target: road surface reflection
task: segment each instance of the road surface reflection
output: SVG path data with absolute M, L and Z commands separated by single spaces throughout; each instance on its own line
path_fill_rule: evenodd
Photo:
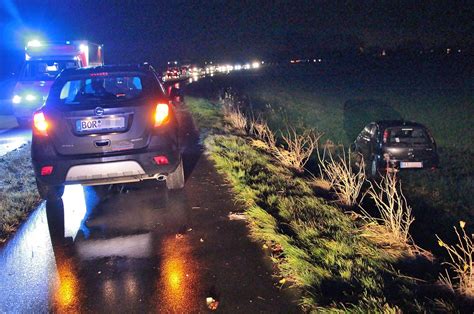
M 67 186 L 62 200 L 43 203 L 0 252 L 1 281 L 0 312 L 50 311 L 67 312 L 98 311 L 102 312 L 147 311 L 185 312 L 202 306 L 196 296 L 199 285 L 197 262 L 194 258 L 189 240 L 186 236 L 175 237 L 189 222 L 189 208 L 184 193 L 175 193 L 169 197 L 165 187 L 154 182 L 150 184 L 129 185 L 125 189 L 100 187 Z
M 196 261 L 192 258 L 192 247 L 189 242 L 189 238 L 183 237 L 170 237 L 165 238 L 162 244 L 162 259 L 160 276 L 157 282 L 157 291 L 161 290 L 160 297 L 164 302 L 160 302 L 158 308 L 160 312 L 184 313 L 196 307 L 199 302 L 197 292 L 200 290 L 198 286 L 199 284 Z M 199 311 L 199 308 L 194 309 Z

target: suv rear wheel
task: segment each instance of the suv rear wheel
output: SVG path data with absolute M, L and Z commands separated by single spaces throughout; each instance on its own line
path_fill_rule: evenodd
M 184 174 L 184 170 L 182 158 L 178 166 L 175 171 L 169 174 L 166 179 L 166 185 L 169 190 L 183 189 L 185 183 Z
M 41 198 L 47 200 L 56 200 L 62 197 L 64 192 L 64 185 L 54 186 L 45 184 L 37 180 L 36 181 L 37 187 Z

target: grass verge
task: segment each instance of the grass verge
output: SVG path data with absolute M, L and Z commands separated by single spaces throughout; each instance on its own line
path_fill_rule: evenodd
M 187 107 L 193 115 L 193 118 L 199 127 L 204 128 L 209 128 L 213 129 L 222 127 L 222 115 L 219 110 L 220 106 L 212 103 L 204 99 L 200 98 L 190 97 L 186 97 L 186 105 Z
M 19 224 L 40 201 L 35 182 L 33 169 L 31 164 L 30 151 L 30 143 L 16 150 L 10 152 L 0 158 L 0 242 L 4 242 L 9 235 L 14 232 Z

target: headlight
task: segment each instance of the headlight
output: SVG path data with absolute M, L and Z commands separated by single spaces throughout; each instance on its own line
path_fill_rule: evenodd
M 36 100 L 37 97 L 35 95 L 31 94 L 27 94 L 25 98 L 27 101 L 32 101 Z
M 13 100 L 12 98 L 12 102 L 15 104 L 19 104 L 20 103 L 22 98 L 18 95 L 14 95 Z

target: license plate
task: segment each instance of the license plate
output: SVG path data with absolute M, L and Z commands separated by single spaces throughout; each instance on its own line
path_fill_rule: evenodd
M 400 168 L 423 168 L 423 162 L 400 162 Z
M 114 130 L 121 129 L 125 127 L 125 117 L 110 117 L 108 118 L 89 119 L 77 120 L 76 123 L 76 130 L 80 132 L 89 131 L 93 131 Z

